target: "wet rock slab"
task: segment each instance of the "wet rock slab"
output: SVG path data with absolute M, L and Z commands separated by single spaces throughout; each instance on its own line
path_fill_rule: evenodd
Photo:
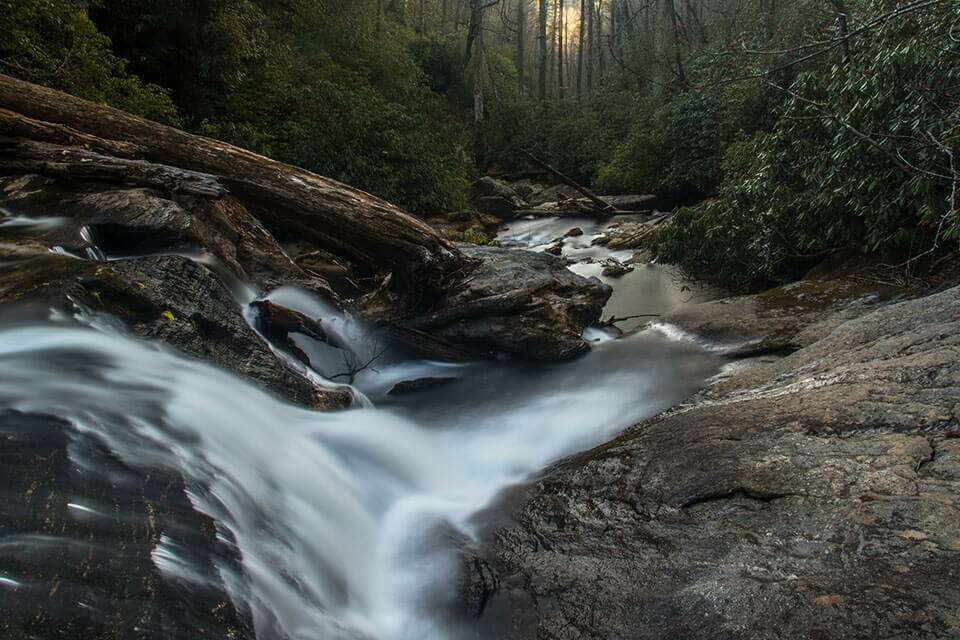
M 686 307 L 662 318 L 662 322 L 676 327 L 720 346 L 730 355 L 748 355 L 767 351 L 790 350 L 809 345 L 825 336 L 842 321 L 859 316 L 881 303 L 904 293 L 902 289 L 866 280 L 843 277 L 803 280 L 758 294 L 736 296 Z
M 757 638 L 945 638 L 960 635 L 960 533 L 960 287 L 927 297 L 880 307 L 838 322 L 796 354 L 735 374 L 707 390 L 688 405 L 646 422 L 610 443 L 551 469 L 517 504 L 513 523 L 496 531 L 485 551 L 500 586 L 479 620 L 494 636 L 504 638 L 752 639 Z
M 178 638 L 251 638 L 255 636 L 249 612 L 234 607 L 223 578 L 240 573 L 239 558 L 212 520 L 193 508 L 181 477 L 159 469 L 133 469 L 123 464 L 91 435 L 79 433 L 59 419 L 7 411 L 0 413 L 0 484 L 3 490 L 0 521 L 0 636 L 14 640 L 33 638 L 141 638 L 155 640 Z M 191 567 L 191 576 L 161 571 L 160 566 L 176 568 L 178 560 Z M 156 559 L 163 553 L 171 554 L 167 565 Z

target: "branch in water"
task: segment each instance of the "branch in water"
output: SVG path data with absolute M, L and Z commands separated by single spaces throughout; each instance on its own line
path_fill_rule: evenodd
M 605 328 L 614 326 L 618 323 L 636 319 L 645 318 L 661 317 L 661 314 L 640 314 L 638 315 L 634 315 L 622 317 L 620 318 L 613 316 L 606 320 L 601 322 L 599 326 Z

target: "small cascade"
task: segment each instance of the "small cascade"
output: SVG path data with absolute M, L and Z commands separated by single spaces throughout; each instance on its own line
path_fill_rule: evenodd
M 192 508 L 214 520 L 218 542 L 234 550 L 239 563 L 219 557 L 205 563 L 179 528 L 161 529 L 148 557 L 165 579 L 188 590 L 223 583 L 237 608 L 250 612 L 258 637 L 282 640 L 316 639 L 443 640 L 470 634 L 440 614 L 457 597 L 455 583 L 461 564 L 456 541 L 467 543 L 478 534 L 476 515 L 492 505 L 506 488 L 523 483 L 557 460 L 606 441 L 620 431 L 681 401 L 719 370 L 719 359 L 692 343 L 650 329 L 618 337 L 596 329 L 593 351 L 574 362 L 560 365 L 501 362 L 445 363 L 409 359 L 372 329 L 314 294 L 290 286 L 263 293 L 238 280 L 209 254 L 186 254 L 215 272 L 231 292 L 249 324 L 289 367 L 321 387 L 347 389 L 355 399 L 351 410 L 324 414 L 288 405 L 249 382 L 159 345 L 133 338 L 107 317 L 90 314 L 0 326 L 0 412 L 45 416 L 65 423 L 76 437 L 92 438 L 128 468 L 158 470 L 183 479 Z M 304 324 L 277 341 L 261 320 L 266 304 L 297 315 Z M 71 461 L 90 483 L 112 476 L 106 462 L 78 446 L 70 449 Z M 69 538 L 18 537 L 17 548 L 39 554 L 78 542 Z M 69 517 L 94 523 L 106 513 L 105 506 L 76 499 L 69 504 Z M 32 576 L 0 572 L 0 591 L 25 592 Z M 390 393 L 398 384 L 418 380 L 440 381 L 405 396 Z

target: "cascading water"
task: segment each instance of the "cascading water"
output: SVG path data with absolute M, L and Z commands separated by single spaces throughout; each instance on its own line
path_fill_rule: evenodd
M 682 400 L 718 369 L 718 360 L 696 346 L 650 330 L 599 344 L 576 363 L 537 366 L 500 363 L 454 365 L 397 359 L 386 350 L 377 367 L 356 372 L 352 388 L 375 404 L 335 413 L 320 413 L 290 406 L 243 380 L 158 345 L 127 337 L 109 324 L 63 320 L 40 323 L 7 323 L 0 331 L 0 410 L 56 417 L 67 421 L 74 433 L 93 437 L 128 466 L 164 469 L 183 478 L 193 507 L 216 521 L 219 539 L 239 552 L 240 567 L 220 561 L 215 568 L 234 602 L 251 612 L 259 638 L 330 638 L 421 639 L 458 637 L 461 632 L 437 613 L 454 595 L 452 580 L 460 566 L 453 538 L 475 536 L 474 515 L 492 503 L 504 488 L 523 482 L 558 459 L 604 441 L 621 430 Z M 364 360 L 375 338 L 306 292 L 285 288 L 268 295 L 271 301 L 323 321 L 340 343 Z M 165 578 L 191 589 L 212 578 L 192 560 L 188 542 L 171 530 L 162 532 L 150 556 Z M 319 384 L 334 376 L 343 352 L 298 335 L 296 344 L 308 354 Z M 395 381 L 426 376 L 450 378 L 447 384 L 409 396 L 387 395 Z M 0 574 L 0 592 L 27 588 L 32 576 Z M 75 502 L 69 506 L 77 518 L 96 519 L 103 505 Z M 95 476 L 97 465 L 78 455 L 75 464 Z M 44 540 L 43 544 L 70 544 L 70 540 Z

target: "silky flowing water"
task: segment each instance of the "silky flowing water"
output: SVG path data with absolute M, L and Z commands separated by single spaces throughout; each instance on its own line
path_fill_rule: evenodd
M 288 405 L 244 380 L 159 345 L 131 337 L 107 317 L 82 315 L 39 322 L 7 315 L 0 330 L 0 409 L 66 420 L 75 445 L 70 451 L 80 484 L 107 481 L 108 469 L 76 443 L 92 437 L 129 468 L 164 469 L 183 478 L 192 507 L 216 521 L 218 539 L 240 559 L 198 563 L 188 535 L 174 527 L 162 531 L 150 557 L 165 579 L 188 591 L 223 582 L 236 606 L 252 615 L 258 637 L 302 639 L 372 638 L 382 640 L 452 638 L 473 635 L 468 624 L 439 614 L 454 602 L 461 563 L 458 549 L 478 535 L 477 514 L 492 506 L 505 489 L 528 481 L 555 461 L 608 440 L 618 432 L 683 400 L 719 370 L 720 359 L 692 343 L 646 328 L 596 342 L 591 352 L 576 361 L 549 366 L 487 361 L 459 365 L 405 360 L 374 340 L 369 331 L 308 292 L 285 287 L 268 294 L 271 300 L 319 320 L 361 360 L 374 352 L 382 354 L 374 366 L 360 372 L 353 381 L 354 409 L 329 414 Z M 642 267 L 617 284 L 614 314 L 660 313 L 692 300 L 661 267 Z M 0 537 L 0 598 L 42 599 L 48 587 L 31 576 L 1 569 L 18 553 L 55 557 L 80 539 L 22 534 Z M 341 351 L 299 335 L 296 343 L 311 357 L 312 369 L 300 372 L 327 386 L 343 365 Z M 507 244 L 534 247 L 585 221 L 518 222 L 502 237 Z M 109 507 L 92 499 L 70 498 L 70 516 L 87 523 L 110 519 Z M 407 395 L 387 394 L 397 382 L 427 377 L 448 378 L 446 384 Z M 97 616 L 97 603 L 79 596 L 73 607 L 52 617 Z M 567 254 L 605 251 L 588 245 L 590 234 L 568 243 Z M 256 296 L 237 283 L 231 283 L 241 305 Z M 572 266 L 589 275 L 588 265 Z

